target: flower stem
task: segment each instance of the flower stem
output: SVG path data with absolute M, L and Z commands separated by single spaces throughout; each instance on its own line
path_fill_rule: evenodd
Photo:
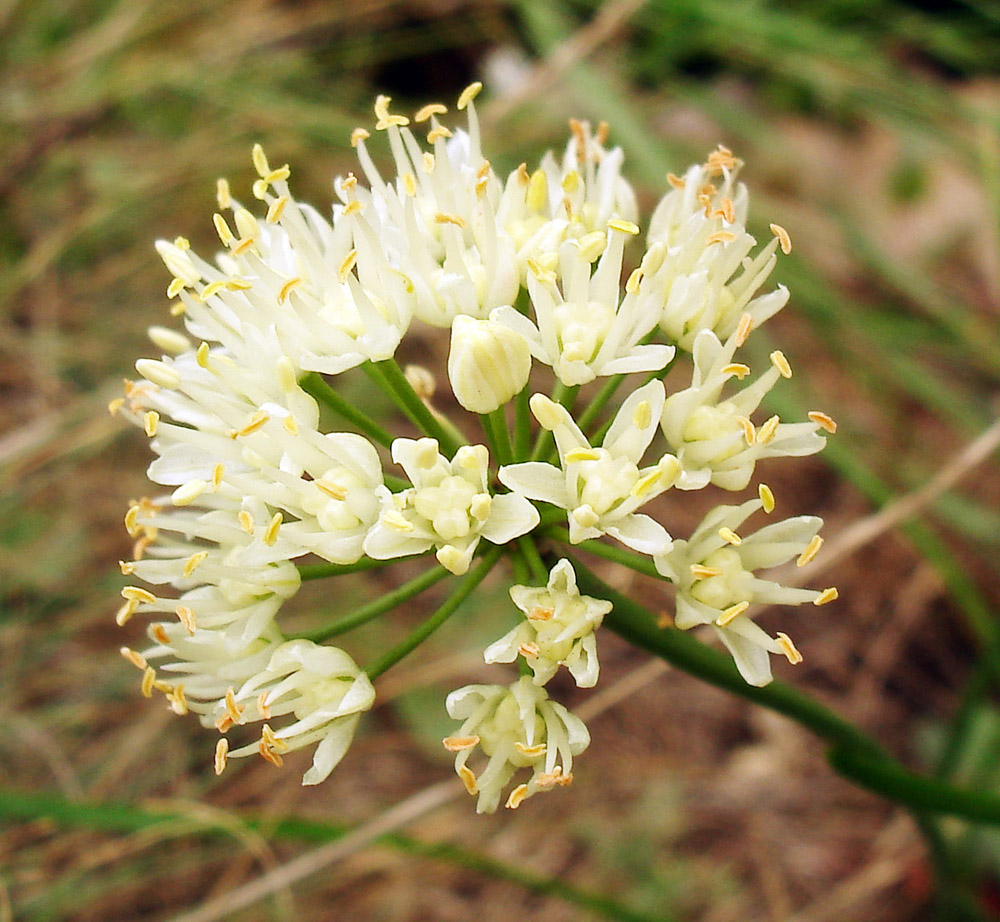
M 425 403 L 415 391 L 394 359 L 391 358 L 377 363 L 366 363 L 361 367 L 391 395 L 404 414 L 428 436 L 436 439 L 444 453 L 451 457 L 465 441 L 454 427 L 445 424 Z
M 514 461 L 513 449 L 506 417 L 503 405 L 496 410 L 489 414 L 494 435 L 496 460 L 498 465 L 505 465 L 510 464 Z
M 526 385 L 515 398 L 515 426 L 514 449 L 514 460 L 519 462 L 529 460 L 529 454 L 531 443 L 531 417 L 529 404 L 530 396 L 530 388 Z
M 549 572 L 533 540 L 528 534 L 518 539 L 518 546 L 529 566 L 533 578 L 543 584 L 547 583 Z
M 311 632 L 306 632 L 296 636 L 316 642 L 322 642 L 346 632 L 369 621 L 407 601 L 451 574 L 444 567 L 436 566 L 388 593 L 382 595 L 329 625 Z
M 625 379 L 626 375 L 621 374 L 610 377 L 576 420 L 582 431 L 586 433 L 588 428 L 592 424 Z M 593 439 L 590 444 L 594 444 Z
M 353 564 L 339 564 L 328 562 L 313 564 L 296 564 L 302 582 L 379 569 L 396 562 L 396 559 L 381 560 L 367 557 L 363 557 Z
M 663 576 L 658 573 L 651 559 L 631 551 L 604 543 L 596 539 L 589 539 L 573 546 L 599 557 L 621 564 L 633 570 L 660 580 L 665 580 Z M 545 536 L 567 545 L 571 545 L 569 531 L 561 527 L 549 527 L 544 530 Z
M 410 653 L 425 640 L 448 619 L 474 590 L 498 561 L 504 549 L 498 546 L 490 549 L 480 560 L 476 567 L 467 574 L 454 592 L 432 615 L 401 642 L 365 669 L 371 679 L 375 679 Z
M 373 420 L 348 401 L 329 385 L 319 373 L 309 372 L 298 381 L 304 391 L 336 413 L 374 441 L 389 448 L 394 438 Z

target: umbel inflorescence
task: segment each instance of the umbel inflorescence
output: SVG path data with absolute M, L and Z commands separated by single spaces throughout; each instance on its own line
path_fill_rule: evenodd
M 487 663 L 520 663 L 511 685 L 471 685 L 450 693 L 445 707 L 459 723 L 444 744 L 481 812 L 572 781 L 572 763 L 590 743 L 586 726 L 545 691 L 561 667 L 582 688 L 598 682 L 597 632 L 612 604 L 580 592 L 574 549 L 602 551 L 674 584 L 676 627 L 713 626 L 749 684 L 770 682 L 770 653 L 802 659 L 787 634 L 767 634 L 752 618 L 754 604 L 824 604 L 837 593 L 785 587 L 757 573 L 795 559 L 806 564 L 820 548 L 818 517 L 774 520 L 775 496 L 762 482 L 751 499 L 716 507 L 685 541 L 674 537 L 662 513 L 691 490 L 751 490 L 758 459 L 818 452 L 834 422 L 818 411 L 802 422 L 754 419 L 764 395 L 792 369 L 779 351 L 756 376 L 738 355 L 749 334 L 787 303 L 786 288 L 762 291 L 780 250 L 791 250 L 783 227 L 762 247 L 746 230 L 748 200 L 733 153 L 721 146 L 679 178 L 672 174 L 643 239 L 634 194 L 622 175 L 623 152 L 606 146 L 608 127 L 573 121 L 565 152 L 500 178 L 482 152 L 474 83 L 457 100 L 466 128 L 449 127 L 445 105 L 427 105 L 410 120 L 377 98 L 375 131 L 387 142 L 393 173 L 377 168 L 366 128 L 351 134 L 360 170 L 334 181 L 337 200 L 329 217 L 292 198 L 288 166 L 273 168 L 259 145 L 253 149 L 253 207 L 244 207 L 220 179 L 214 223 L 223 248 L 213 261 L 201 258 L 182 237 L 156 246 L 173 277 L 166 291 L 185 329 L 151 328 L 160 359 L 143 359 L 113 408 L 144 429 L 156 455 L 148 475 L 164 492 L 132 503 L 124 520 L 136 546 L 121 570 L 143 584 L 126 587 L 117 621 L 150 615 L 151 647 L 121 652 L 142 671 L 142 694 L 162 694 L 179 715 L 191 711 L 220 733 L 214 766 L 221 774 L 228 759 L 256 753 L 277 765 L 294 748 L 314 749 L 305 784 L 320 783 L 341 759 L 376 693 L 372 682 L 454 613 L 496 563 L 507 561 L 516 625 L 484 650 Z M 344 574 L 412 555 L 433 556 L 422 575 L 309 635 L 286 636 L 278 616 L 305 578 Z M 364 668 L 328 641 L 450 576 L 461 577 L 444 603 L 410 637 Z M 400 369 L 393 356 L 409 329 L 428 324 L 451 332 L 446 379 L 459 406 L 438 392 L 427 368 Z M 359 368 L 394 399 L 420 437 L 397 437 L 338 392 L 339 376 Z M 680 356 L 689 363 L 689 383 L 668 396 L 662 379 Z

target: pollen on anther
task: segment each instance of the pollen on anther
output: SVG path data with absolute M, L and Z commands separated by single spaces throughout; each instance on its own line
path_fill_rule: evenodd
M 742 542 L 741 537 L 729 527 L 723 526 L 718 531 L 718 535 L 725 541 L 734 546 L 739 546 Z
M 144 670 L 143 676 L 140 688 L 141 693 L 143 697 L 150 698 L 152 697 L 153 684 L 156 678 L 156 674 L 153 667 L 147 666 Z
M 245 532 L 252 535 L 254 531 L 254 520 L 252 514 L 245 510 L 241 510 L 238 514 L 237 518 L 241 529 Z
M 141 670 L 145 670 L 149 666 L 144 656 L 136 651 L 126 646 L 120 647 L 120 655 L 137 668 Z
M 792 244 L 790 236 L 787 230 L 783 227 L 772 222 L 769 226 L 771 231 L 778 240 L 782 252 L 786 255 L 790 254 L 792 250 Z
M 733 376 L 741 380 L 750 373 L 750 369 L 747 365 L 740 363 L 732 363 L 723 368 L 723 373 L 727 375 Z
M 839 598 L 839 593 L 836 587 L 829 587 L 821 592 L 817 598 L 813 602 L 814 606 L 819 606 L 827 604 Z
M 633 236 L 640 234 L 640 229 L 635 223 L 622 219 L 613 219 L 607 222 L 610 230 L 618 231 Z
M 745 440 L 748 446 L 752 446 L 755 442 L 756 438 L 756 434 L 754 426 L 749 418 L 740 416 L 735 419 L 743 432 Z
M 528 795 L 528 784 L 522 783 L 513 789 L 510 793 L 505 804 L 506 808 L 511 809 L 517 809 L 519 806 Z
M 265 221 L 270 224 L 274 224 L 279 221 L 284 210 L 290 200 L 289 195 L 281 195 L 272 202 L 269 207 L 265 217 Z
M 456 766 L 456 771 L 463 782 L 469 795 L 474 795 L 478 793 L 478 782 L 475 773 L 465 765 Z
M 447 737 L 441 741 L 445 749 L 451 752 L 459 752 L 473 748 L 480 743 L 480 738 L 477 734 L 464 737 Z
M 184 606 L 177 606 L 176 613 L 179 621 L 189 635 L 194 635 L 196 628 L 196 623 L 194 611 L 190 607 Z
M 775 498 L 771 489 L 765 484 L 761 483 L 758 488 L 758 495 L 765 513 L 770 514 L 775 509 Z
M 707 566 L 703 564 L 694 564 L 690 565 L 690 573 L 697 579 L 703 579 L 721 576 L 721 571 L 715 568 Z
M 803 657 L 794 644 L 788 635 L 782 632 L 777 632 L 776 637 L 777 641 L 783 653 L 791 664 L 796 665 L 803 661 Z
M 437 213 L 434 217 L 435 223 L 440 224 L 452 224 L 460 228 L 464 228 L 466 224 L 465 220 L 460 215 L 449 213 Z
M 476 97 L 484 87 L 481 82 L 477 81 L 468 85 L 461 93 L 457 101 L 456 107 L 460 111 L 464 110 Z
M 278 304 L 283 304 L 288 297 L 293 288 L 301 283 L 302 279 L 298 277 L 293 277 L 285 282 L 279 291 L 277 298 Z
M 753 318 L 749 313 L 744 313 L 741 317 L 736 330 L 736 342 L 737 346 L 742 346 L 746 341 L 753 328 L 754 323 Z
M 686 183 L 684 179 L 669 171 L 666 176 L 667 183 L 675 189 L 682 190 L 686 187 Z
M 350 136 L 350 143 L 352 148 L 356 148 L 359 144 L 370 137 L 370 132 L 366 129 L 362 127 L 357 127 L 352 132 Z
M 144 430 L 146 435 L 151 438 L 156 434 L 160 417 L 158 413 L 154 410 L 150 410 L 144 415 L 143 420 Z
M 757 429 L 757 441 L 761 444 L 768 444 L 774 437 L 780 421 L 779 417 L 776 415 L 771 417 Z
M 540 651 L 537 644 L 530 642 L 527 642 L 520 644 L 518 650 L 521 655 L 527 658 L 534 658 L 539 656 Z
M 719 231 L 709 235 L 705 240 L 706 246 L 716 243 L 726 243 L 734 241 L 736 239 L 736 235 L 728 231 Z
M 716 620 L 716 624 L 721 627 L 725 627 L 737 617 L 743 614 L 749 607 L 749 602 L 745 600 L 731 606 L 724 610 Z
M 447 113 L 447 107 L 440 103 L 429 103 L 418 110 L 414 116 L 414 122 L 419 124 L 425 122 L 433 116 Z
M 338 281 L 342 284 L 346 283 L 347 279 L 357 262 L 357 248 L 352 248 L 347 254 L 341 263 L 338 269 Z
M 265 544 L 272 546 L 276 543 L 278 536 L 280 527 L 283 521 L 283 517 L 281 512 L 276 512 L 264 532 L 263 539 Z
M 802 567 L 808 564 L 816 557 L 824 542 L 820 535 L 815 535 L 796 560 L 796 566 Z
M 221 775 L 224 771 L 227 763 L 227 757 L 229 749 L 228 739 L 223 738 L 218 741 L 216 746 L 214 758 L 214 771 L 217 776 Z
M 778 370 L 781 376 L 787 379 L 792 377 L 792 370 L 790 365 L 783 353 L 779 350 L 776 350 L 770 354 L 770 359 L 775 368 Z
M 837 432 L 837 424 L 829 415 L 821 411 L 811 411 L 807 414 L 809 419 L 831 434 Z
M 262 719 L 266 720 L 271 718 L 271 709 L 267 699 L 268 699 L 268 693 L 264 691 L 259 694 L 256 702 L 258 711 Z

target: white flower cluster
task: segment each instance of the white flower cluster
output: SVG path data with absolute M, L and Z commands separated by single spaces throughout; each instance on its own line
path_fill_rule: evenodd
M 375 101 L 376 131 L 387 138 L 393 172 L 380 172 L 363 127 L 350 137 L 365 184 L 352 173 L 335 181 L 338 200 L 328 218 L 292 197 L 287 166 L 273 168 L 259 145 L 253 150 L 255 210 L 242 206 L 220 179 L 214 224 L 224 250 L 212 261 L 199 257 L 183 237 L 156 246 L 173 277 L 167 291 L 186 330 L 150 329 L 161 357 L 135 363 L 140 376 L 111 407 L 145 430 L 155 454 L 148 476 L 165 491 L 131 504 L 125 520 L 136 547 L 121 569 L 147 585 L 125 587 L 118 622 L 150 614 L 150 648 L 122 651 L 143 673 L 142 694 L 163 693 L 176 713 L 192 711 L 222 734 L 214 764 L 255 752 L 276 765 L 288 750 L 316 746 L 304 784 L 321 782 L 341 759 L 375 694 L 372 677 L 341 649 L 281 633 L 278 610 L 300 587 L 299 560 L 324 561 L 350 572 L 365 557 L 381 561 L 433 552 L 440 567 L 469 581 L 483 576 L 471 567 L 484 538 L 542 585 L 515 585 L 509 594 L 525 618 L 484 652 L 489 663 L 523 661 L 527 674 L 509 685 L 473 685 L 451 693 L 446 708 L 462 727 L 444 742 L 480 811 L 493 811 L 519 769 L 531 775 L 507 794 L 507 807 L 572 779 L 572 760 L 590 743 L 586 727 L 544 689 L 562 664 L 579 687 L 592 687 L 599 677 L 595 633 L 612 604 L 580 594 L 569 559 L 541 564 L 553 541 L 575 545 L 608 535 L 626 548 L 619 555 L 645 555 L 677 589 L 677 627 L 713 624 L 750 684 L 770 682 L 769 653 L 802 658 L 785 633 L 773 638 L 750 619 L 751 604 L 829 602 L 836 592 L 785 588 L 754 574 L 793 558 L 804 564 L 819 550 L 818 518 L 794 517 L 741 537 L 737 530 L 756 509 L 773 512 L 773 495 L 760 484 L 759 499 L 713 510 L 687 541 L 674 539 L 648 506 L 666 491 L 748 487 L 759 459 L 816 453 L 834 422 L 817 411 L 806 422 L 752 421 L 764 396 L 791 368 L 779 351 L 756 379 L 735 356 L 753 329 L 786 304 L 785 288 L 760 293 L 789 235 L 772 224 L 773 239 L 754 256 L 739 161 L 722 146 L 672 184 L 652 215 L 644 254 L 633 253 L 640 235 L 635 195 L 621 174 L 623 153 L 606 147 L 608 127 L 573 121 L 566 152 L 500 178 L 482 153 L 474 83 L 457 100 L 467 127 L 448 127 L 444 105 L 427 105 L 411 119 L 391 112 L 387 96 Z M 451 422 L 431 402 L 433 386 L 413 388 L 393 358 L 413 323 L 450 330 L 447 377 L 457 404 L 480 417 Z M 419 438 L 394 438 L 336 391 L 337 377 L 360 367 L 385 388 L 423 433 Z M 668 395 L 662 380 L 678 349 L 693 356 L 691 384 Z M 252 722 L 261 724 L 259 741 L 229 749 L 227 733 Z M 321 420 L 321 402 L 359 431 L 331 431 Z M 629 391 L 603 426 L 600 415 L 620 384 Z M 488 446 L 467 437 L 470 422 L 480 422 Z M 487 761 L 478 776 L 467 764 L 477 748 Z M 587 394 L 596 402 L 579 415 L 573 403 Z M 382 470 L 391 460 L 411 484 Z

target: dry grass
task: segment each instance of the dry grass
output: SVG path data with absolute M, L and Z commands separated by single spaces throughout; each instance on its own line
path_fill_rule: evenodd
M 6 731 L 0 759 L 0 920 L 179 920 L 274 871 L 272 891 L 229 919 L 568 920 L 598 918 L 560 897 L 401 846 L 351 840 L 307 876 L 289 871 L 321 844 L 273 833 L 286 816 L 365 826 L 395 816 L 392 806 L 453 776 L 439 746 L 444 690 L 495 674 L 474 655 L 491 629 L 470 615 L 386 677 L 383 696 L 341 768 L 318 790 L 298 787 L 303 760 L 232 767 L 221 782 L 210 774 L 211 737 L 139 697 L 133 672 L 114 652 L 140 634 L 113 626 L 118 558 L 128 552 L 120 519 L 128 497 L 143 493 L 146 446 L 103 412 L 144 343 L 145 327 L 165 317 L 164 276 L 150 242 L 180 233 L 209 248 L 214 177 L 249 185 L 249 143 L 258 139 L 292 166 L 302 199 L 328 202 L 329 178 L 348 164 L 347 136 L 377 90 L 390 89 L 411 103 L 453 94 L 501 51 L 532 69 L 522 91 L 496 95 L 485 111 L 497 163 L 505 167 L 560 141 L 566 116 L 608 117 L 631 156 L 644 203 L 652 202 L 662 175 L 724 140 L 745 157 L 760 216 L 793 228 L 798 256 L 783 271 L 793 305 L 767 329 L 798 367 L 796 401 L 831 411 L 843 423 L 832 452 L 765 472 L 786 512 L 818 511 L 833 539 L 892 498 L 916 490 L 992 421 L 1000 372 L 998 226 L 997 34 L 986 13 L 952 11 L 950 20 L 885 2 L 882 33 L 845 1 L 779 11 L 733 2 L 728 30 L 717 3 L 607 3 L 594 21 L 586 4 L 364 0 L 354 4 L 103 0 L 0 2 L 0 629 L 0 707 Z M 506 815 L 476 818 L 463 798 L 429 807 L 405 829 L 421 843 L 445 843 L 615 898 L 650 917 L 696 921 L 928 919 L 929 871 L 917 833 L 905 816 L 835 777 L 815 740 L 788 722 L 661 667 L 610 636 L 602 639 L 602 699 L 559 686 L 566 701 L 600 710 L 589 722 L 594 741 L 569 790 Z M 843 603 L 812 613 L 785 613 L 807 662 L 786 676 L 858 722 L 914 766 L 931 767 L 982 649 L 974 617 L 991 621 L 1000 590 L 1000 475 L 989 459 L 926 510 L 924 531 L 880 530 L 836 565 Z M 17 792 L 47 793 L 73 803 L 156 805 L 171 821 L 109 832 L 113 808 L 66 823 L 52 807 L 14 819 Z M 996 786 L 996 769 L 975 729 L 994 712 L 991 697 L 981 695 L 955 771 L 966 784 Z M 996 881 L 996 842 L 948 833 L 983 893 Z M 613 573 L 619 587 L 658 611 L 670 603 L 658 587 Z M 407 617 L 394 616 L 358 636 L 360 652 L 402 632 Z M 298 600 L 303 621 L 329 608 L 329 588 L 311 584 Z M 698 521 L 696 503 L 669 511 L 680 535 Z M 362 599 L 378 581 L 359 577 L 347 591 Z M 395 584 L 409 572 L 404 564 L 381 577 Z M 251 829 L 242 810 L 264 820 Z

